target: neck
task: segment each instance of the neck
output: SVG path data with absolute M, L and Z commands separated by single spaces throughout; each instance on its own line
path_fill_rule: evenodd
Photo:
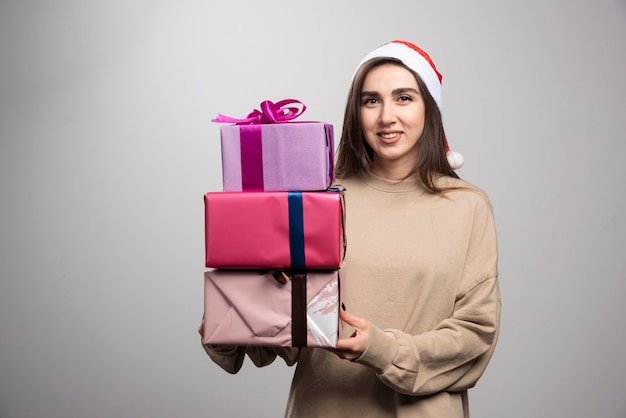
M 376 164 L 375 160 L 372 169 L 373 174 L 379 177 L 390 180 L 400 180 L 406 178 L 409 174 L 413 168 L 413 166 L 408 164 L 396 163 Z

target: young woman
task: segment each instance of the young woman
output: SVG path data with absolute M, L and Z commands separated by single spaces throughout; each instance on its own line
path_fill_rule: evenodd
M 491 358 L 498 335 L 501 303 L 498 283 L 496 234 L 490 201 L 480 189 L 458 178 L 454 171 L 461 159 L 459 155 L 449 151 L 443 128 L 441 113 L 441 77 L 427 54 L 409 42 L 393 41 L 376 49 L 363 60 L 354 77 L 347 103 L 342 136 L 339 144 L 336 168 L 338 183 L 346 187 L 347 226 L 349 245 L 346 255 L 347 275 L 345 309 L 340 316 L 346 325 L 336 348 L 331 350 L 315 348 L 281 349 L 230 347 L 204 347 L 210 357 L 225 370 L 236 374 L 247 354 L 257 366 L 268 365 L 279 355 L 290 365 L 297 364 L 285 416 L 293 417 L 469 417 L 467 390 L 476 384 Z

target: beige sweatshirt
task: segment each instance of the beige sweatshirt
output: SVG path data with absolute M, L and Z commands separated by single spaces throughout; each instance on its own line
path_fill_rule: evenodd
M 337 182 L 346 187 L 346 228 L 347 236 L 345 302 L 347 310 L 370 321 L 373 326 L 368 348 L 357 361 L 342 360 L 330 352 L 320 348 L 290 349 L 251 348 L 240 347 L 228 352 L 220 352 L 204 347 L 210 357 L 225 370 L 236 374 L 247 354 L 257 366 L 268 365 L 279 355 L 290 365 L 297 363 L 285 416 L 302 418 L 321 417 L 424 417 L 445 418 L 468 417 L 467 389 L 473 387 L 484 371 L 492 355 L 498 335 L 501 303 L 498 283 L 496 231 L 490 202 L 481 190 L 461 180 L 442 178 L 439 184 L 462 188 L 446 192 L 446 198 L 426 192 L 420 182 L 413 180 L 398 182 L 371 176 L 366 179 L 341 179 Z M 348 337 L 353 330 L 345 326 L 342 337 Z

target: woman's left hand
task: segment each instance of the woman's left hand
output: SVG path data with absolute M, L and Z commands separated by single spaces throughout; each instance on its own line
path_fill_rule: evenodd
M 335 348 L 329 349 L 343 359 L 354 360 L 361 356 L 367 347 L 369 342 L 371 327 L 370 322 L 362 318 L 353 315 L 345 311 L 340 309 L 339 314 L 342 321 L 353 328 L 355 330 L 349 338 L 339 339 Z

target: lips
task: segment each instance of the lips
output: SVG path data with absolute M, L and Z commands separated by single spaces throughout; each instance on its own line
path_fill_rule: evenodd
M 402 132 L 398 131 L 392 131 L 390 132 L 380 132 L 379 131 L 378 136 L 381 140 L 383 142 L 387 144 L 391 144 L 396 142 L 400 139 Z

